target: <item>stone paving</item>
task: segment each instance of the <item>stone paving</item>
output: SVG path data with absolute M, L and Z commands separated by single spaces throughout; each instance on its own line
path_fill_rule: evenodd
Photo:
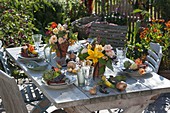
M 142 112 L 145 113 L 170 113 L 170 93 L 164 93 L 166 94 L 161 94 L 154 103 L 152 103 Z M 52 106 L 47 110 L 49 113 L 67 113 L 61 109 L 57 109 L 56 107 Z M 110 111 L 106 110 L 101 110 L 100 113 L 112 113 L 110 112 L 117 113 L 123 113 L 123 110 L 115 109 L 111 109 Z M 2 103 L 1 105 L 2 100 L 0 98 L 0 113 L 6 113 L 3 108 Z M 30 106 L 26 106 L 30 109 L 28 110 L 31 110 L 31 107 Z M 96 111 L 95 113 L 97 113 Z

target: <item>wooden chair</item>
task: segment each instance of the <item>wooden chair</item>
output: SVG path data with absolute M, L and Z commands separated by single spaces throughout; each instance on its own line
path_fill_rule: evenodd
M 127 26 L 122 26 L 118 25 L 105 22 L 93 22 L 91 26 L 90 31 L 89 38 L 93 38 L 100 37 L 101 39 L 105 39 L 107 44 L 111 44 L 113 47 L 113 49 L 116 49 L 116 47 L 124 47 L 126 43 L 126 39 L 127 41 L 126 37 L 128 29 Z
M 92 22 L 96 21 L 100 21 L 101 19 L 101 17 L 90 15 L 92 16 L 83 17 L 72 22 L 71 25 L 73 26 L 74 30 L 74 31 L 78 32 L 78 38 L 81 39 L 87 38 L 89 34 L 89 30 Z
M 46 109 L 52 104 L 49 101 L 37 87 L 31 82 L 27 82 L 29 83 L 25 83 L 21 85 L 19 85 L 20 87 L 20 91 L 22 95 L 22 99 L 23 98 L 25 103 L 30 105 L 33 106 L 35 107 L 33 108 L 37 111 L 36 109 L 39 109 L 40 112 L 46 112 Z M 4 70 L 8 76 L 12 76 L 11 70 L 10 70 L 7 59 L 5 51 L 1 50 L 3 51 L 0 51 L 0 59 L 3 66 Z M 48 102 L 45 105 L 44 107 L 44 101 Z
M 10 76 L 1 70 L 0 71 L 0 95 L 2 99 L 4 107 L 5 107 L 5 111 L 8 113 L 28 113 L 28 111 L 26 107 L 26 100 L 25 95 L 24 97 L 22 91 L 19 90 L 19 88 L 16 83 L 15 78 Z M 33 113 L 45 113 L 43 112 L 47 113 L 46 110 L 49 106 L 49 102 L 48 100 L 44 100 L 44 101 L 37 103 L 37 108 L 32 110 Z M 38 108 L 39 110 L 36 109 Z M 45 108 L 42 108 L 43 107 Z
M 145 64 L 146 64 L 152 68 L 153 70 L 153 71 L 157 73 L 158 72 L 162 57 L 163 53 L 162 55 L 162 45 L 161 47 L 159 43 L 152 43 L 151 41 L 150 45 L 150 49 L 148 49 L 148 54 L 146 58 Z
M 0 72 L 0 95 L 3 101 L 3 104 L 7 113 L 26 113 L 28 112 L 26 108 L 26 104 L 25 104 L 21 94 L 14 78 L 8 75 L 4 72 L 1 69 Z

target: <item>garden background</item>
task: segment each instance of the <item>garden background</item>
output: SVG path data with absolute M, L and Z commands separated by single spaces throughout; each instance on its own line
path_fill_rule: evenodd
M 162 36 L 156 36 L 155 43 L 159 38 L 159 42 L 164 39 L 165 32 L 164 30 L 165 24 L 170 18 L 170 9 L 167 8 L 170 6 L 170 1 L 166 0 L 9 0 L 0 0 L 0 38 L 3 42 L 4 46 L 9 47 L 20 46 L 27 42 L 32 43 L 32 37 L 31 39 L 32 34 L 38 33 L 43 34 L 43 42 L 46 37 L 46 27 L 50 22 L 54 22 L 63 24 L 66 23 L 71 26 L 74 21 L 84 17 L 89 17 L 93 15 L 101 17 L 101 21 L 106 21 L 110 23 L 113 23 L 121 25 L 128 25 L 127 43 L 128 49 L 127 56 L 133 59 L 140 57 L 145 56 L 146 50 L 147 48 L 143 46 L 146 44 L 141 41 L 140 34 L 145 27 L 150 27 L 148 26 L 154 22 L 151 20 L 156 20 L 157 23 L 159 19 L 163 19 L 166 21 L 162 23 L 158 23 L 158 27 L 155 29 L 161 29 Z M 170 73 L 170 49 L 169 45 L 170 41 L 170 36 L 168 31 L 166 38 L 166 41 L 163 41 L 164 49 L 164 56 L 160 68 L 160 73 L 164 71 L 164 75 Z M 16 71 L 14 68 L 14 75 L 16 74 L 18 75 L 20 71 Z M 80 38 L 87 38 L 85 35 Z M 149 38 L 153 38 L 151 35 Z

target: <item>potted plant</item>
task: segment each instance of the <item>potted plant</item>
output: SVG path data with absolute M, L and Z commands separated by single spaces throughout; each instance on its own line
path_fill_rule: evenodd
M 159 43 L 162 47 L 163 45 L 163 56 L 160 68 L 160 73 L 163 70 L 168 70 L 170 69 L 169 65 L 170 61 L 169 63 L 169 58 L 168 58 L 170 51 L 169 53 L 170 39 L 169 40 L 170 32 L 170 21 L 165 22 L 165 20 L 161 19 L 155 20 L 153 19 L 148 25 L 147 23 L 147 27 L 144 27 L 142 31 L 140 31 L 139 35 L 138 33 L 139 37 L 138 43 L 137 41 L 134 45 L 129 45 L 130 48 L 132 53 L 131 56 L 133 53 L 137 53 L 139 58 L 139 56 L 140 56 L 144 58 L 146 56 L 147 50 L 149 48 L 149 44 L 150 42 Z

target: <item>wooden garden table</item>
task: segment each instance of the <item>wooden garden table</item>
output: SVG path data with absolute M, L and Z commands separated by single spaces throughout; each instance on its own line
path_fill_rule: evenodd
M 115 89 L 110 89 L 110 93 L 108 94 L 103 94 L 97 91 L 97 95 L 91 95 L 87 92 L 83 91 L 81 88 L 76 86 L 75 84 L 65 89 L 57 89 L 59 90 L 51 89 L 49 88 L 42 83 L 41 79 L 43 72 L 44 71 L 33 71 L 27 68 L 25 64 L 26 62 L 28 62 L 18 58 L 17 56 L 20 52 L 21 47 L 16 47 L 14 48 L 8 48 L 6 49 L 7 53 L 17 64 L 17 65 L 21 67 L 28 76 L 44 94 L 57 108 L 63 108 L 69 113 L 87 113 L 98 110 L 116 108 L 120 108 L 124 109 L 124 112 L 129 113 L 141 113 L 146 106 L 150 103 L 154 101 L 159 94 L 162 93 L 169 92 L 170 90 L 170 81 L 167 79 L 153 72 L 152 73 L 142 77 L 128 77 L 126 83 L 127 83 L 127 87 L 125 91 L 121 92 Z M 50 68 L 50 64 L 49 67 L 47 68 Z

